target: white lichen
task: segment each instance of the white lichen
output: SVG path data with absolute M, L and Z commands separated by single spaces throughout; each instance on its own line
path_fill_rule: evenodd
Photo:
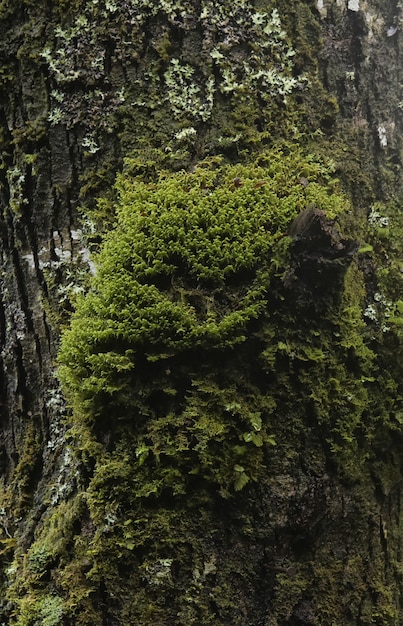
M 377 205 L 374 205 L 371 209 L 371 211 L 368 217 L 368 222 L 371 226 L 379 228 L 384 228 L 388 227 L 389 223 L 389 216 L 383 216 L 379 211 Z
M 175 134 L 175 139 L 179 141 L 181 141 L 187 139 L 191 137 L 196 137 L 197 133 L 196 129 L 192 127 L 187 127 L 189 128 L 184 128 L 184 129 Z
M 373 304 L 369 304 L 364 311 L 363 315 L 368 319 L 372 321 L 376 321 L 378 320 L 378 316 L 377 311 L 374 305 Z
M 381 125 L 380 125 L 377 130 L 378 130 L 378 136 L 381 147 L 385 148 L 385 146 L 386 148 L 388 143 L 387 138 L 387 132 L 385 126 Z
M 97 143 L 95 139 L 94 135 L 90 134 L 85 136 L 82 141 L 81 144 L 87 154 L 90 155 L 96 154 L 100 149 L 100 147 Z
M 14 213 L 18 215 L 21 213 L 22 207 L 28 203 L 25 193 L 25 180 L 26 176 L 24 171 L 16 165 L 8 170 L 6 175 L 9 191 L 9 206 Z
M 357 12 L 360 10 L 360 0 L 348 0 L 348 3 L 347 8 L 352 11 Z

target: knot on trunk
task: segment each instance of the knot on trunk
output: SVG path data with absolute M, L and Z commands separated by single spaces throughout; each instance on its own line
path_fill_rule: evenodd
M 335 220 L 329 219 L 323 211 L 314 207 L 303 210 L 295 219 L 292 223 L 289 230 L 289 235 L 293 240 L 293 244 L 292 248 L 294 253 L 300 253 L 313 258 L 321 258 L 331 260 L 352 256 L 358 248 L 358 243 L 352 240 L 343 239 L 335 226 Z
M 359 246 L 358 242 L 343 238 L 335 226 L 335 220 L 329 219 L 323 211 L 315 207 L 311 207 L 302 211 L 291 224 L 288 234 L 293 240 L 291 247 L 292 260 L 291 261 L 293 278 L 303 282 L 304 286 L 316 290 L 320 290 L 327 293 L 329 289 L 338 288 L 347 268 Z

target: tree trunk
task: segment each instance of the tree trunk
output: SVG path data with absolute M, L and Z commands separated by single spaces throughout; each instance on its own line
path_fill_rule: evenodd
M 394 0 L 268 0 L 220 2 L 186 0 L 155 3 L 138 0 L 47 1 L 3 0 L 0 4 L 1 33 L 1 261 L 0 306 L 1 378 L 0 524 L 1 566 L 0 622 L 19 626 L 72 624 L 199 624 L 267 626 L 401 624 L 402 575 L 400 422 L 402 413 L 401 350 L 398 330 L 379 342 L 369 315 L 392 315 L 381 295 L 381 274 L 393 298 L 393 316 L 403 300 L 398 233 L 402 180 L 401 3 Z M 226 497 L 205 485 L 189 486 L 178 496 L 164 495 L 133 510 L 119 481 L 134 480 L 119 466 L 116 483 L 99 473 L 101 465 L 113 460 L 114 426 L 105 421 L 84 439 L 60 388 L 56 365 L 60 334 L 68 328 L 77 293 L 87 291 L 94 270 L 90 254 L 98 249 L 106 226 L 112 229 L 116 173 L 151 175 L 156 170 L 193 170 L 203 159 L 221 156 L 228 164 L 241 162 L 277 149 L 289 154 L 295 147 L 308 150 L 334 170 L 329 186 L 341 184 L 353 207 L 343 226 L 354 238 L 346 264 L 327 291 L 326 280 L 312 279 L 318 268 L 306 240 L 337 248 L 340 243 L 326 217 L 312 209 L 289 232 L 294 241 L 288 278 L 279 289 L 273 311 L 285 339 L 313 331 L 324 337 L 335 322 L 331 308 L 361 300 L 360 324 L 375 335 L 365 345 L 377 355 L 377 379 L 369 390 L 362 416 L 375 425 L 370 438 L 355 430 L 352 441 L 336 450 L 314 407 L 315 378 L 300 388 L 291 365 L 288 373 L 289 397 L 277 398 L 285 413 L 273 428 L 277 445 L 265 459 L 264 476 Z M 116 523 L 114 505 L 127 515 L 121 522 L 125 545 L 112 547 L 107 535 Z M 234 371 L 241 373 L 255 358 L 252 346 L 233 355 Z M 377 250 L 365 252 L 366 216 L 378 227 Z M 360 396 L 353 355 L 344 364 Z M 382 229 L 394 209 L 394 242 Z M 304 171 L 294 173 L 302 189 L 311 182 Z M 147 526 L 138 545 L 138 527 Z M 318 170 L 318 185 L 328 175 Z M 330 352 L 338 340 L 329 338 Z M 349 265 L 349 284 L 343 282 Z

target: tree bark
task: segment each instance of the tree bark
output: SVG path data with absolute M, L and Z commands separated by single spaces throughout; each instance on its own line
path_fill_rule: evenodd
M 0 619 L 3 623 L 28 626 L 36 624 L 232 624 L 262 626 L 402 624 L 401 593 L 402 539 L 400 431 L 389 433 L 352 477 L 335 463 L 302 395 L 295 388 L 296 416 L 312 426 L 278 425 L 279 444 L 263 482 L 251 485 L 228 501 L 194 492 L 188 500 L 163 501 L 148 515 L 149 542 L 141 547 L 137 570 L 125 568 L 125 553 L 108 554 L 106 542 L 92 543 L 106 523 L 91 516 L 91 502 L 104 498 L 105 485 L 91 483 L 93 467 L 83 462 L 84 446 L 71 431 L 70 412 L 58 383 L 56 361 L 61 330 L 68 326 L 76 292 L 85 289 L 92 271 L 90 252 L 96 250 L 102 226 L 98 221 L 97 196 L 114 203 L 113 185 L 117 172 L 151 168 L 192 169 L 201 159 L 221 155 L 230 162 L 238 162 L 277 146 L 312 145 L 324 159 L 334 156 L 335 170 L 353 204 L 352 223 L 366 217 L 377 203 L 398 203 L 402 196 L 402 122 L 401 1 L 348 0 L 229 2 L 169 2 L 154 8 L 141 1 L 104 2 L 4 0 L 0 3 L 1 105 L 0 231 L 1 243 L 0 316 L 1 369 L 0 494 Z M 299 287 L 291 276 L 278 308 L 297 320 L 294 304 L 305 298 L 312 262 L 297 224 L 292 232 L 299 261 Z M 378 288 L 373 260 L 363 257 L 360 269 L 366 279 L 367 300 L 373 301 Z M 383 345 L 382 362 L 400 362 L 401 345 Z M 402 389 L 396 387 L 389 413 L 401 413 Z M 270 97 L 266 74 L 267 67 L 278 73 Z M 93 565 L 102 561 L 112 569 L 110 579 Z M 320 234 L 329 244 L 329 224 L 324 220 Z M 103 432 L 101 445 L 108 450 L 108 432 Z M 162 510 L 167 511 L 170 528 L 164 528 Z M 272 32 L 266 43 L 263 29 L 270 26 Z M 248 97 L 233 84 L 238 79 Z M 84 551 L 90 542 L 96 555 Z M 306 324 L 311 311 L 301 312 Z

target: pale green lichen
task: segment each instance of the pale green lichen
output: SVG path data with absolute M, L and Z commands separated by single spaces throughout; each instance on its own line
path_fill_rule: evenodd
M 19 166 L 15 165 L 14 167 L 8 169 L 6 175 L 9 192 L 9 206 L 16 216 L 20 216 L 24 206 L 28 204 L 28 200 L 26 196 L 25 189 L 26 173 Z
M 164 80 L 160 87 L 174 115 L 178 120 L 189 119 L 193 124 L 200 120 L 206 122 L 212 116 L 216 99 L 219 93 L 228 96 L 235 96 L 242 101 L 258 96 L 264 101 L 269 101 L 278 97 L 282 100 L 298 86 L 302 87 L 303 81 L 292 76 L 294 51 L 287 42 L 286 34 L 282 28 L 278 11 L 274 8 L 270 14 L 256 11 L 249 2 L 236 3 L 230 12 L 224 7 L 206 2 L 201 6 L 199 20 L 204 32 L 202 59 L 204 70 L 199 59 L 197 65 L 192 66 L 175 57 L 171 59 L 168 69 L 164 72 Z M 210 65 L 210 75 L 206 75 L 205 69 Z M 148 101 L 139 102 L 139 105 L 148 106 Z M 244 47 L 244 52 L 240 55 L 240 47 Z M 214 62 L 209 64 L 209 57 Z
M 196 126 L 211 122 L 222 98 L 233 101 L 230 107 L 245 106 L 261 100 L 266 105 L 286 102 L 288 95 L 305 84 L 305 78 L 295 76 L 293 61 L 294 52 L 282 27 L 278 10 L 274 8 L 269 12 L 257 10 L 251 1 L 238 0 L 229 6 L 204 0 L 196 13 L 193 3 L 186 2 L 169 2 L 151 4 L 147 2 L 126 2 L 119 6 L 105 6 L 105 24 L 99 37 L 94 25 L 102 14 L 103 3 L 93 2 L 86 5 L 73 24 L 56 27 L 51 41 L 44 48 L 41 55 L 54 86 L 48 121 L 53 125 L 64 123 L 69 127 L 78 123 L 85 108 L 87 125 L 99 133 L 101 127 L 110 128 L 112 116 L 116 114 L 126 98 L 140 113 L 153 111 L 162 104 L 167 106 L 167 114 L 180 125 Z M 112 87 L 106 83 L 106 59 L 109 53 L 104 42 L 104 34 L 114 41 L 114 58 L 129 67 L 140 52 L 145 28 L 150 17 L 154 17 L 165 35 L 152 45 L 159 58 L 151 57 L 147 67 L 142 68 L 141 60 L 135 74 L 139 77 L 129 85 L 124 98 L 119 95 L 122 87 Z M 184 58 L 176 52 L 172 28 L 179 29 L 185 38 L 196 25 L 201 32 L 200 53 Z M 116 38 L 115 29 L 129 15 L 134 25 L 134 32 L 124 40 Z M 167 125 L 166 140 L 170 150 L 174 149 L 178 127 L 170 129 Z M 73 96 L 70 89 L 73 83 L 79 87 Z M 87 84 L 87 88 L 81 90 L 79 83 Z

